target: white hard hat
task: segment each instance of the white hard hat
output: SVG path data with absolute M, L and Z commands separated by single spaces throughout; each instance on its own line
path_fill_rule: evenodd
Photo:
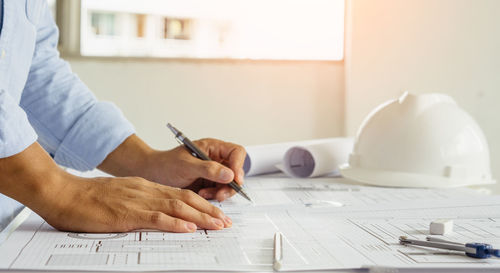
M 441 94 L 430 94 L 416 95 L 405 93 L 398 99 L 389 101 L 381 105 L 368 115 L 362 124 L 357 135 L 353 151 L 349 157 L 349 162 L 340 168 L 342 175 L 347 178 L 364 183 L 382 186 L 399 187 L 416 187 L 437 188 L 496 183 L 491 177 L 489 151 L 487 141 L 481 129 L 471 116 L 459 107 L 451 97 Z

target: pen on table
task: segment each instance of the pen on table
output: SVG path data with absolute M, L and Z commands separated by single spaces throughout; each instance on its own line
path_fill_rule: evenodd
M 212 161 L 211 160 L 208 155 L 207 155 L 202 151 L 188 138 L 180 131 L 174 127 L 169 123 L 168 122 L 167 126 L 172 132 L 175 136 L 176 140 L 180 143 L 184 145 L 189 152 L 198 158 L 202 160 L 208 161 Z M 253 203 L 253 200 L 245 193 L 240 185 L 233 180 L 233 181 L 228 184 L 229 186 L 242 196 L 249 201 Z
M 281 267 L 282 267 L 283 251 L 283 234 L 279 231 L 275 233 L 274 238 L 274 254 L 273 269 L 276 271 L 280 271 Z

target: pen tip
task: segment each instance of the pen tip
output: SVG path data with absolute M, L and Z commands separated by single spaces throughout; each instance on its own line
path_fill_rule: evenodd
M 239 193 L 246 199 L 252 203 L 255 204 L 255 203 L 242 189 Z

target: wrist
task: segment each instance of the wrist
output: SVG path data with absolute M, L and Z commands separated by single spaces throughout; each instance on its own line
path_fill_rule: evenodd
M 0 159 L 0 192 L 14 199 L 35 210 L 52 198 L 58 198 L 52 192 L 62 187 L 64 180 L 65 172 L 60 168 L 57 165 L 38 143 L 34 143 L 22 152 L 11 157 Z
M 76 177 L 66 172 L 56 165 L 55 168 L 38 172 L 38 178 L 34 179 L 27 188 L 27 192 L 23 196 L 29 198 L 25 200 L 20 201 L 41 216 L 52 213 L 56 208 L 63 206 L 66 201 L 67 196 L 67 187 L 71 184 L 71 180 L 76 178 Z
M 169 184 L 165 182 L 166 175 L 166 171 L 169 165 L 167 162 L 169 158 L 168 153 L 170 151 L 162 151 L 154 150 L 145 158 L 141 165 L 138 176 L 142 177 L 150 181 L 157 182 L 163 184 Z
M 152 156 L 157 152 L 149 146 L 136 135 L 131 135 L 113 151 L 112 151 L 98 167 L 99 169 L 112 175 L 120 177 L 127 176 L 139 176 L 144 177 L 144 174 Z

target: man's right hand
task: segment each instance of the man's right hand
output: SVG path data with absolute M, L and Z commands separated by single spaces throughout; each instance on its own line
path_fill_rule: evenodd
M 220 229 L 231 226 L 231 220 L 220 210 L 201 197 L 191 191 L 165 186 L 136 177 L 112 178 L 82 178 L 71 175 L 61 170 L 41 147 L 37 142 L 20 153 L 7 158 L 0 159 L 0 192 L 26 205 L 41 216 L 51 225 L 60 230 L 87 232 L 123 232 L 138 229 L 156 229 L 164 231 L 181 232 L 194 232 L 198 227 L 208 229 Z

